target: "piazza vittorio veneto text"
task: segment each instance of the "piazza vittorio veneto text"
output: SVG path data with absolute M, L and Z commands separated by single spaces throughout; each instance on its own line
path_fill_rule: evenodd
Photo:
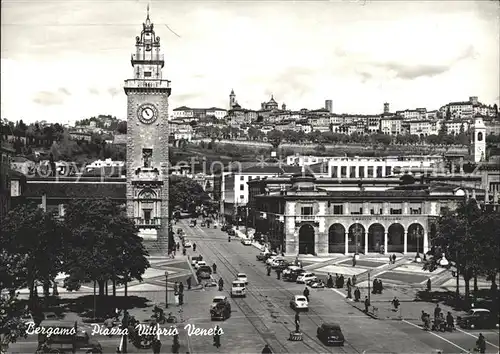
M 463 102 L 451 102 L 433 111 L 422 108 L 391 112 L 387 102 L 380 114 L 336 114 L 330 98 L 322 109 L 290 109 L 299 98 L 291 95 L 288 104 L 276 102 L 278 94 L 285 96 L 284 84 L 255 110 L 241 107 L 250 104 L 231 89 L 227 108 L 171 107 L 171 102 L 183 102 L 191 95 L 174 93 L 178 83 L 165 78 L 191 63 L 174 63 L 181 57 L 169 54 L 172 38 L 190 42 L 164 22 L 172 4 L 123 4 L 124 14 L 133 25 L 136 37 L 128 38 L 133 52 L 122 60 L 131 64 L 130 72 L 123 72 L 124 119 L 102 115 L 79 121 L 73 125 L 2 121 L 1 175 L 0 320 L 2 353 L 384 353 L 499 353 L 499 294 L 500 160 L 498 104 L 483 104 L 475 95 Z M 6 4 L 7 23 L 19 8 Z M 340 9 L 339 4 L 309 6 Z M 270 11 L 279 5 L 254 5 Z M 222 4 L 230 11 L 234 4 Z

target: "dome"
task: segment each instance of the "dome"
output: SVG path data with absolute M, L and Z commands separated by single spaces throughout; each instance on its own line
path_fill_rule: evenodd
M 273 95 L 272 94 L 270 101 L 269 100 L 268 104 L 277 104 L 277 103 L 274 99 Z

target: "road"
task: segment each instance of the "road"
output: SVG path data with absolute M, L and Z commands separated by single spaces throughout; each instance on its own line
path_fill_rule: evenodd
M 465 352 L 473 347 L 478 331 L 457 331 L 453 333 L 440 334 L 422 331 L 418 323 L 398 321 L 387 321 L 371 319 L 352 306 L 338 293 L 329 289 L 316 290 L 311 288 L 310 312 L 300 315 L 301 329 L 305 336 L 303 342 L 288 342 L 289 333 L 294 330 L 294 311 L 289 308 L 289 302 L 293 295 L 302 293 L 304 286 L 277 280 L 274 272 L 268 277 L 263 263 L 256 260 L 257 249 L 251 246 L 244 246 L 234 238 L 232 242 L 228 243 L 227 234 L 212 228 L 188 227 L 186 221 L 180 221 L 179 225 L 185 230 L 188 239 L 197 244 L 197 252 L 189 251 L 193 255 L 201 253 L 208 264 L 217 263 L 218 276 L 223 278 L 227 288 L 238 272 L 245 272 L 249 278 L 248 294 L 246 298 L 238 299 L 230 299 L 233 311 L 233 317 L 220 324 L 221 328 L 231 330 L 228 334 L 222 337 L 222 347 L 219 351 L 236 352 L 259 352 L 265 343 L 269 344 L 275 353 L 361 353 L 365 352 L 380 353 L 436 353 L 439 349 L 444 353 L 452 353 Z M 323 322 L 339 322 L 346 338 L 346 345 L 342 348 L 323 346 L 315 336 L 317 327 Z M 498 352 L 498 331 L 491 330 L 484 333 L 489 343 L 487 352 Z M 192 352 L 213 352 L 213 348 L 206 348 L 206 341 L 197 345 L 191 336 Z M 212 297 L 220 292 L 214 290 L 207 295 L 206 301 L 207 310 Z M 223 292 L 229 297 L 229 288 Z M 229 348 L 223 342 L 230 343 Z M 232 348 L 232 343 L 238 347 Z

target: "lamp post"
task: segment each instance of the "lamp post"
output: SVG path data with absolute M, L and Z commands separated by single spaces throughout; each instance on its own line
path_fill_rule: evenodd
M 169 307 L 168 302 L 168 273 L 169 272 L 165 271 L 165 308 L 167 308 Z
M 456 296 L 458 300 L 459 294 L 459 278 L 458 259 L 458 250 L 456 250 L 455 255 L 455 261 L 456 275 L 455 273 L 456 279 Z M 440 265 L 444 267 L 448 267 L 450 263 L 449 262 L 446 258 L 444 253 L 443 252 L 442 257 L 439 262 Z

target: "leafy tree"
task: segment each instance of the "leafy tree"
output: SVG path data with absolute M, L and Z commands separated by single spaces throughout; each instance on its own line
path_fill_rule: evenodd
M 267 135 L 268 140 L 272 145 L 275 149 L 276 148 L 280 145 L 283 140 L 283 132 L 274 129 L 274 130 L 268 132 Z
M 467 302 L 470 296 L 470 280 L 480 274 L 498 273 L 499 252 L 497 231 L 499 226 L 499 213 L 490 212 L 482 210 L 475 200 L 471 199 L 453 211 L 448 210 L 439 218 L 436 235 L 432 242 L 432 248 L 429 252 L 430 256 L 424 265 L 424 269 L 435 270 L 438 266 L 443 254 L 456 268 L 465 281 L 465 298 Z M 493 262 L 497 262 L 495 266 L 491 266 Z
M 10 291 L 7 293 L 0 294 L 0 348 L 1 353 L 6 353 L 9 346 L 9 344 L 16 342 L 19 337 L 27 338 L 27 327 L 21 319 L 24 313 L 22 305 L 14 291 Z
M 208 195 L 199 184 L 190 178 L 172 175 L 169 179 L 169 204 L 170 214 L 172 214 L 173 210 L 177 207 L 191 211 L 210 199 Z
M 1 266 L 2 274 L 1 288 L 13 290 L 27 287 L 30 291 L 30 303 L 33 304 L 36 285 L 37 281 L 46 283 L 54 279 L 57 274 L 61 269 L 62 254 L 65 231 L 60 222 L 50 213 L 46 212 L 34 204 L 23 204 L 9 212 L 3 221 L 1 227 L 0 247 L 3 251 L 3 261 Z
M 107 198 L 99 200 L 77 200 L 70 202 L 67 206 L 65 216 L 65 223 L 69 234 L 65 249 L 64 267 L 66 272 L 72 280 L 80 283 L 94 281 L 99 285 L 99 296 L 104 295 L 105 283 L 109 280 L 115 280 L 123 282 L 135 279 L 142 281 L 142 275 L 149 266 L 147 259 L 147 253 L 133 221 L 128 218 L 123 207 Z
M 258 129 L 252 126 L 248 128 L 247 134 L 249 139 L 252 140 L 257 140 L 263 136 L 263 133 Z

